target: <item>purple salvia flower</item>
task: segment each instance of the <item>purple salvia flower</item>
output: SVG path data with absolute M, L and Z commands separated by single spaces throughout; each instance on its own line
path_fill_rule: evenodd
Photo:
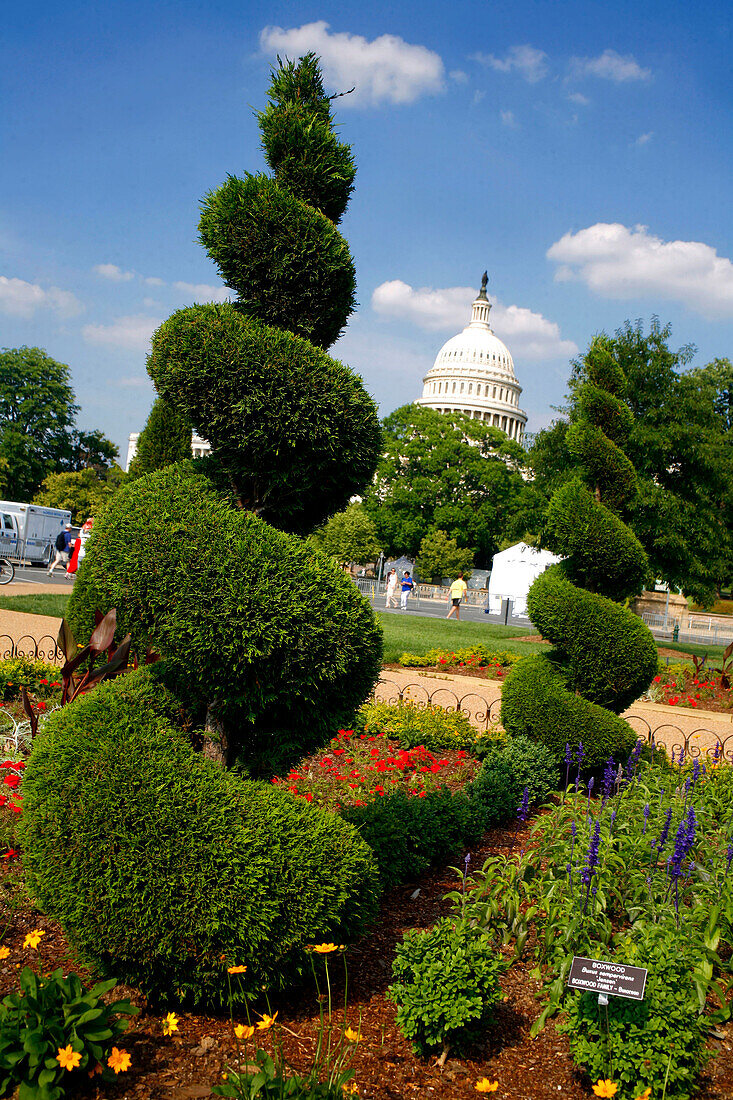
M 644 817 L 644 822 L 642 835 L 645 835 L 647 830 L 650 811 L 650 807 L 648 801 L 644 807 L 643 815 Z
M 583 912 L 586 912 L 593 877 L 597 872 L 596 870 L 598 862 L 600 843 L 600 819 L 596 821 L 594 832 L 590 842 L 585 865 L 581 874 L 581 881 L 586 887 L 586 894 Z
M 700 762 L 698 758 L 693 761 L 693 767 L 692 782 L 693 788 L 699 779 L 701 771 L 701 767 Z
M 616 764 L 611 756 L 606 765 L 602 780 L 601 791 L 604 802 L 609 797 L 614 787 L 616 776 Z
M 680 771 L 684 765 L 686 756 L 685 755 L 685 749 L 683 745 L 680 751 L 680 757 L 678 763 L 679 769 L 680 767 Z
M 521 802 L 518 808 L 518 817 L 521 822 L 525 823 L 527 819 L 529 811 L 529 797 L 528 786 L 525 786 Z

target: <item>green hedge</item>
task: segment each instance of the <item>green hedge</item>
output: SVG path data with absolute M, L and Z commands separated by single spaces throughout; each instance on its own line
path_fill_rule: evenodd
M 381 669 L 381 633 L 368 603 L 330 557 L 311 549 L 302 539 L 279 532 L 252 514 L 232 508 L 201 471 L 200 461 L 172 466 L 122 487 L 96 525 L 69 604 L 68 617 L 77 638 L 86 642 L 93 628 L 95 608 L 105 612 L 116 606 L 120 637 L 129 630 L 140 653 L 150 646 L 163 655 L 168 684 L 195 714 L 210 704 L 228 727 L 233 752 L 272 760 L 273 770 L 328 742 L 335 729 L 350 726 L 356 710 L 372 689 Z
M 147 368 L 160 394 L 190 419 L 199 432 L 209 441 L 237 487 L 242 504 L 276 526 L 305 535 L 346 504 L 370 480 L 379 457 L 382 439 L 376 406 L 357 375 L 319 349 L 288 332 L 249 320 L 229 304 L 208 304 L 178 310 L 154 334 Z
M 554 754 L 541 743 L 522 736 L 512 738 L 503 746 L 498 746 L 486 755 L 479 772 L 471 787 L 470 796 L 481 810 L 486 828 L 517 816 L 517 811 L 526 787 L 530 806 L 545 802 L 550 794 L 558 790 L 560 783 L 560 773 Z
M 203 199 L 199 228 L 200 240 L 217 266 L 226 285 L 238 292 L 243 313 L 265 324 L 290 331 L 325 349 L 337 340 L 355 306 L 355 271 L 348 244 L 328 218 L 265 175 L 247 175 L 245 180 L 229 175 L 226 182 Z
M 388 888 L 405 881 L 413 881 L 430 866 L 455 858 L 462 847 L 478 839 L 483 828 L 483 815 L 479 806 L 463 793 L 451 793 L 446 787 L 421 797 L 407 795 L 400 790 L 362 806 L 347 806 L 339 814 L 355 827 L 374 852 L 383 886 Z
M 157 682 L 157 665 L 104 685 L 51 716 L 37 740 L 25 772 L 22 840 L 29 887 L 46 913 L 60 921 L 73 947 L 95 966 L 139 987 L 154 999 L 218 1005 L 226 1000 L 226 965 L 247 965 L 240 988 L 244 992 L 282 985 L 302 962 L 305 944 L 322 941 L 344 942 L 357 936 L 375 912 L 378 879 L 371 851 L 348 824 L 266 784 L 240 779 L 198 755 L 175 722 L 179 704 Z

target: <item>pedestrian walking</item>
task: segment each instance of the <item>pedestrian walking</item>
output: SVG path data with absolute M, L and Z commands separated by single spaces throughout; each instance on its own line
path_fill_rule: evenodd
M 405 611 L 407 607 L 407 600 L 415 586 L 409 571 L 405 571 L 401 581 L 401 589 L 400 604 L 401 610 Z
M 50 577 L 55 569 L 58 564 L 68 565 L 70 560 L 71 530 L 71 525 L 66 525 L 64 531 L 60 532 L 55 541 L 55 557 L 47 572 Z
M 457 621 L 460 619 L 459 612 L 461 600 L 467 596 L 467 585 L 463 577 L 463 573 L 459 573 L 456 579 L 450 586 L 448 600 L 452 605 L 445 619 L 452 617 L 454 613 Z
M 397 607 L 397 594 L 398 576 L 395 568 L 392 568 L 388 574 L 386 588 L 386 608 Z

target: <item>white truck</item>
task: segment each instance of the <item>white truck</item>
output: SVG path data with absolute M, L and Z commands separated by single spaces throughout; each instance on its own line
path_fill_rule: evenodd
M 25 561 L 35 564 L 47 565 L 53 556 L 56 538 L 71 521 L 71 511 L 37 505 L 0 500 L 0 557 L 10 558 L 16 561 Z

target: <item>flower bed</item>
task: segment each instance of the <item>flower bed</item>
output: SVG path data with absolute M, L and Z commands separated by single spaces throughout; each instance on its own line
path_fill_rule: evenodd
M 436 649 L 428 650 L 424 656 L 410 653 L 403 653 L 399 660 L 399 665 L 403 667 L 413 667 L 434 668 L 442 671 L 461 674 L 471 674 L 490 679 L 502 679 L 511 666 L 521 659 L 521 655 L 501 650 L 491 650 L 481 645 L 454 650 Z
M 277 785 L 283 785 L 294 795 L 336 812 L 346 806 L 363 806 L 398 790 L 411 797 L 423 798 L 443 787 L 453 792 L 461 791 L 476 775 L 480 764 L 463 749 L 446 750 L 439 756 L 423 746 L 406 749 L 383 735 L 355 734 L 353 730 L 341 730 L 328 747 L 310 756 L 284 777 L 276 777 L 271 781 Z
M 729 712 L 733 707 L 733 689 L 725 669 L 715 668 L 705 665 L 704 660 L 697 660 L 694 665 L 678 663 L 669 666 L 658 674 L 643 697 L 644 700 L 674 707 L 681 707 L 721 712 Z

